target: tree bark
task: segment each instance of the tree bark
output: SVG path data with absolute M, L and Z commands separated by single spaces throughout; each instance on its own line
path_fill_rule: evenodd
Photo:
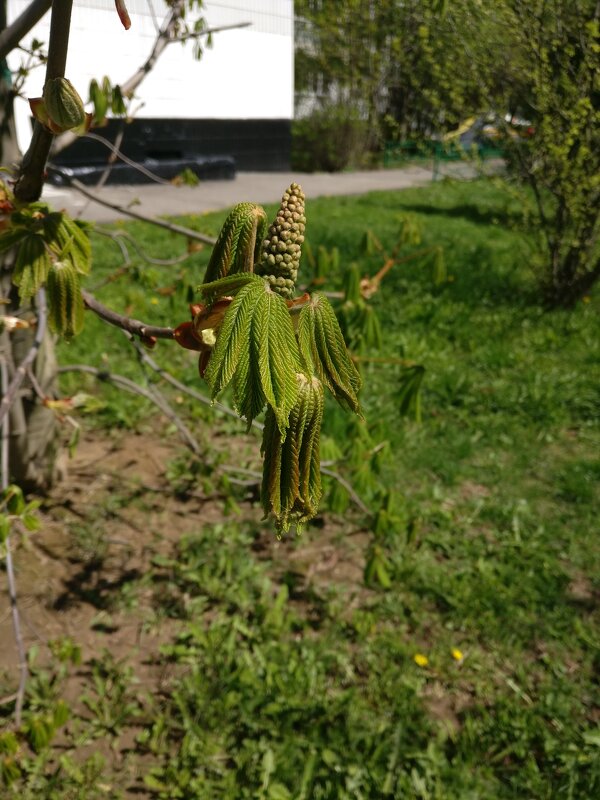
M 54 413 L 44 405 L 33 389 L 31 381 L 27 378 L 17 399 L 10 410 L 10 473 L 9 480 L 18 484 L 27 491 L 42 491 L 48 489 L 57 476 L 58 434 Z M 19 302 L 18 294 L 12 283 L 12 273 L 16 252 L 9 251 L 0 255 L 0 297 L 3 302 L 2 313 L 26 319 L 32 323 L 32 328 L 15 330 L 10 333 L 5 329 L 0 336 L 0 357 L 5 358 L 10 378 L 32 345 L 35 328 L 36 310 L 34 306 L 22 307 Z M 14 122 L 12 89 L 6 61 L 1 60 L 0 68 L 0 165 L 13 168 L 16 173 L 21 156 L 18 147 Z M 46 331 L 43 344 L 33 365 L 33 374 L 44 395 L 50 397 L 56 396 L 56 357 L 53 337 Z M 6 28 L 6 4 L 0 0 L 0 35 Z

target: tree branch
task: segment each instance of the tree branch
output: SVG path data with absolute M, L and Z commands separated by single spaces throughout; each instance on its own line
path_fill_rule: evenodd
M 24 157 L 14 191 L 15 197 L 22 202 L 28 203 L 38 200 L 41 194 L 44 180 L 46 165 L 52 142 L 54 136 L 40 123 L 36 121 L 30 146 Z M 46 81 L 59 77 L 64 77 L 67 56 L 72 5 L 72 0 L 53 0 L 46 72 Z
M 174 329 L 169 327 L 163 327 L 153 326 L 132 318 L 119 314 L 108 308 L 87 291 L 82 290 L 82 294 L 85 306 L 106 322 L 131 334 L 145 338 L 151 338 L 174 339 Z
M 16 581 L 12 556 L 10 534 L 4 540 L 6 568 L 11 610 L 12 622 L 19 663 L 19 683 L 16 695 L 15 720 L 17 727 L 21 725 L 21 718 L 28 672 L 26 652 L 21 627 L 16 588 Z M 0 482 L 0 487 L 4 493 L 9 486 L 9 416 L 5 415 L 2 420 L 0 465 L 2 472 Z M 3 399 L 8 392 L 8 373 L 6 361 L 3 355 L 0 361 L 0 381 Z
M 55 167 L 50 167 L 68 181 L 71 186 L 76 189 L 82 194 L 95 202 L 132 218 L 147 222 L 175 233 L 182 235 L 186 237 L 212 246 L 216 243 L 216 239 L 188 228 L 137 212 L 118 204 L 112 203 L 97 196 L 78 180 L 69 176 L 65 173 Z
M 159 33 L 152 50 L 147 59 L 137 72 L 120 86 L 123 95 L 132 94 L 138 87 L 146 76 L 154 67 L 159 57 L 169 44 L 176 42 L 184 42 L 190 39 L 196 39 L 226 30 L 248 27 L 251 23 L 247 22 L 217 27 L 183 35 L 177 35 L 176 30 L 177 24 L 183 15 L 185 8 L 185 0 L 178 0 L 173 6 L 170 14 Z
M 7 389 L 3 394 L 0 404 L 0 422 L 3 420 L 14 401 L 26 375 L 29 366 L 34 361 L 42 342 L 46 327 L 47 311 L 45 289 L 40 289 L 36 296 L 36 303 L 38 314 L 38 321 L 36 333 L 31 347 L 26 356 L 16 370 L 13 378 Z
M 118 146 L 112 143 L 104 137 L 94 133 L 88 132 L 85 137 L 99 142 L 110 150 L 115 159 L 121 160 L 158 184 L 167 185 L 171 185 L 171 182 L 155 174 L 146 168 L 141 164 L 131 159 L 121 152 Z M 96 184 L 95 189 L 101 188 L 106 180 L 105 175 L 108 177 L 112 167 L 110 163 L 101 178 L 105 179 Z
M 142 397 L 154 404 L 176 425 L 189 449 L 193 451 L 195 455 L 200 455 L 202 450 L 180 418 L 173 410 L 165 399 L 159 393 L 148 390 L 131 380 L 121 375 L 102 370 L 89 365 L 79 364 L 60 366 L 57 373 L 63 373 L 76 371 L 92 375 L 101 381 L 113 383 L 117 386 Z
M 139 357 L 141 362 L 146 364 L 162 378 L 167 382 L 177 389 L 203 404 L 234 418 L 239 421 L 243 421 L 239 414 L 225 404 L 217 401 L 213 401 L 207 396 L 189 387 L 182 383 L 162 367 L 144 350 L 139 345 L 135 340 L 132 341 L 138 351 Z M 262 432 L 264 425 L 256 420 L 252 420 L 252 427 Z
M 159 30 L 150 54 L 144 63 L 133 75 L 120 85 L 123 96 L 132 95 L 155 65 L 158 59 L 169 44 L 176 42 L 183 42 L 190 38 L 196 39 L 205 36 L 227 30 L 246 27 L 253 23 L 247 22 L 207 29 L 194 33 L 186 34 L 181 36 L 177 35 L 177 25 L 185 11 L 185 0 L 177 0 L 172 7 L 170 13 L 165 19 L 162 26 Z M 55 139 L 52 148 L 52 155 L 60 152 L 72 144 L 77 137 L 72 131 L 67 131 Z
M 0 61 L 8 55 L 39 21 L 46 13 L 50 8 L 52 4 L 52 0 L 32 0 L 19 17 L 12 22 L 11 25 L 0 32 Z
M 349 497 L 362 512 L 371 517 L 374 515 L 365 504 L 348 481 L 338 473 L 325 467 L 321 466 L 321 473 L 330 477 L 337 481 L 348 493 Z
M 134 344 L 138 357 L 138 361 L 141 369 L 146 379 L 147 386 L 147 390 L 154 399 L 155 404 L 174 422 L 188 448 L 198 457 L 201 453 L 201 449 L 198 443 L 189 430 L 187 426 L 171 406 L 167 399 L 157 387 L 152 385 L 149 379 L 146 368 L 146 364 L 143 358 L 144 350 L 135 339 L 125 332 L 125 336 Z

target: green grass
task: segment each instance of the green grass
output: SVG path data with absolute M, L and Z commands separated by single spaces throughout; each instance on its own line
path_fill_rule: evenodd
M 492 183 L 440 183 L 421 189 L 308 202 L 308 233 L 311 244 L 341 249 L 340 275 L 332 275 L 330 287 L 340 286 L 346 266 L 357 261 L 363 274 L 375 274 L 383 257 L 361 254 L 361 239 L 368 228 L 392 251 L 402 215 L 412 214 L 423 229 L 423 245 L 443 245 L 449 280 L 436 287 L 426 262 L 393 267 L 373 301 L 383 327 L 382 361 L 365 363 L 363 401 L 371 443 L 387 442 L 376 481 L 394 496 L 392 523 L 376 534 L 355 538 L 358 521 L 327 515 L 325 529 L 310 526 L 303 537 L 272 547 L 273 534 L 261 523 L 203 525 L 190 519 L 174 556 L 158 559 L 142 586 L 154 599 L 149 626 L 172 619 L 173 633 L 156 658 L 169 677 L 161 692 L 137 684 L 127 669 L 96 653 L 86 706 L 57 768 L 57 752 L 43 747 L 38 774 L 29 766 L 13 797 L 105 797 L 97 785 L 108 782 L 114 797 L 125 796 L 128 773 L 119 759 L 83 760 L 79 747 L 102 736 L 117 748 L 126 729 L 135 735 L 124 761 L 136 763 L 140 789 L 159 798 L 367 799 L 389 797 L 425 800 L 578 800 L 600 796 L 600 618 L 599 482 L 600 352 L 597 293 L 572 311 L 545 312 L 536 291 L 531 242 L 512 200 Z M 136 317 L 172 324 L 184 320 L 188 287 L 200 282 L 206 251 L 181 268 L 139 268 L 136 280 L 113 283 L 99 295 Z M 377 545 L 385 560 L 390 588 L 366 587 L 356 571 L 322 580 L 294 566 L 303 549 L 318 546 L 322 536 L 343 556 L 364 560 L 364 547 Z M 140 369 L 125 353 L 122 336 L 91 317 L 81 338 L 61 347 L 61 361 L 84 361 L 138 378 Z M 402 357 L 425 365 L 422 425 L 400 417 L 398 411 Z M 102 387 L 108 405 L 95 419 L 99 425 L 144 426 L 152 408 Z M 156 256 L 169 257 L 183 248 L 175 237 L 134 224 L 125 227 Z M 193 355 L 161 343 L 157 357 L 198 388 Z M 120 266 L 120 252 L 107 239 L 95 237 L 95 280 Z M 57 701 L 35 677 L 30 692 L 30 714 Z M 216 234 L 225 213 L 185 219 L 185 223 Z M 213 420 L 212 411 L 183 404 L 199 426 Z M 328 414 L 329 435 L 349 435 L 339 415 Z M 367 499 L 374 504 L 383 492 L 370 486 Z M 64 388 L 73 390 L 82 378 L 69 376 Z M 425 667 L 414 662 L 415 654 L 428 656 Z M 174 289 L 167 297 L 156 288 Z

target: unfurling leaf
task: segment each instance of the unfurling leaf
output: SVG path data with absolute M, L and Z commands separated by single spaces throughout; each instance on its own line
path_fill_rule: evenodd
M 267 227 L 267 218 L 263 208 L 252 203 L 241 203 L 235 206 L 225 221 L 213 250 L 204 278 L 204 283 L 214 282 L 231 274 L 253 272 L 255 263 L 258 259 Z
M 109 99 L 107 95 L 103 90 L 95 79 L 91 80 L 89 88 L 89 99 L 94 107 L 93 120 L 95 125 L 100 125 L 104 121 L 108 109 Z
M 13 282 L 19 289 L 19 296 L 22 301 L 31 298 L 46 281 L 51 265 L 51 261 L 48 249 L 42 236 L 37 234 L 30 234 L 23 239 L 20 245 L 13 274 Z
M 306 368 L 310 371 L 314 371 L 322 382 L 332 393 L 337 401 L 343 406 L 360 415 L 360 407 L 357 395 L 361 385 L 361 378 L 347 351 L 343 336 L 333 309 L 325 296 L 317 293 L 311 296 L 311 301 L 304 306 L 299 316 L 297 333 L 300 352 Z
M 49 326 L 52 331 L 62 335 L 68 339 L 78 334 L 83 327 L 84 307 L 80 285 L 80 276 L 69 262 L 57 262 L 52 265 L 47 278 L 47 290 L 49 310 L 48 315 Z
M 8 228 L 0 234 L 0 252 L 8 247 L 19 246 L 13 277 L 14 284 L 19 287 L 19 294 L 22 301 L 31 298 L 45 282 L 54 262 L 70 266 L 76 274 L 88 274 L 91 264 L 91 245 L 83 223 L 76 222 L 64 212 L 52 212 L 45 203 L 32 203 L 25 207 L 12 212 Z
M 363 336 L 365 345 L 370 348 L 377 349 L 381 349 L 383 342 L 380 322 L 376 312 L 371 306 L 366 306 L 364 310 L 364 317 Z
M 241 288 L 249 283 L 262 280 L 251 272 L 247 273 L 241 273 L 228 276 L 203 284 L 198 287 L 198 291 L 210 302 L 213 298 L 222 297 L 228 295 L 233 295 L 238 292 Z
M 300 372 L 296 376 L 297 386 L 297 399 L 290 413 L 288 427 L 284 438 L 271 407 L 267 412 L 261 450 L 264 456 L 263 477 L 261 492 L 261 501 L 265 515 L 274 514 L 278 530 L 287 531 L 292 523 L 302 524 L 316 515 L 321 495 L 320 468 L 320 433 L 324 404 L 322 383 L 316 378 L 308 378 Z
M 63 212 L 55 212 L 47 216 L 45 227 L 61 261 L 68 261 L 79 274 L 88 274 L 91 266 L 91 245 L 87 234 L 81 224 L 72 219 L 69 215 Z
M 421 423 L 421 388 L 426 368 L 419 364 L 415 364 L 405 368 L 401 376 L 398 394 L 398 409 L 401 416 L 414 415 L 415 421 Z
M 216 343 L 206 375 L 206 379 L 212 391 L 213 398 L 217 396 L 230 382 L 238 366 L 242 350 L 248 349 L 252 322 L 252 316 L 259 294 L 264 293 L 264 283 L 257 281 L 248 283 L 240 289 L 225 313 Z
M 300 359 L 291 319 L 285 301 L 278 295 L 267 288 L 256 307 L 253 317 L 251 345 L 258 354 L 258 361 L 261 383 L 268 403 L 275 413 L 281 433 L 285 435 L 289 414 L 297 398 L 298 391 L 295 374 L 300 368 Z
M 448 279 L 448 277 L 443 248 L 439 246 L 435 248 L 433 264 L 433 281 L 436 286 L 445 283 Z
M 114 115 L 121 116 L 125 116 L 127 113 L 127 109 L 120 85 L 116 85 L 112 87 L 111 98 L 111 110 Z
M 361 275 L 357 264 L 353 262 L 347 270 L 344 279 L 344 287 L 345 301 L 351 303 L 359 303 L 361 300 Z

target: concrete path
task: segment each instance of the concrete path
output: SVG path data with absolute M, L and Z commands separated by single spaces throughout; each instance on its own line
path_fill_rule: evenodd
M 199 214 L 229 207 L 243 201 L 262 203 L 277 202 L 286 188 L 293 180 L 301 184 L 308 199 L 323 196 L 360 194 L 375 190 L 395 190 L 427 184 L 432 180 L 432 170 L 417 166 L 409 166 L 402 169 L 364 171 L 334 174 L 272 173 L 239 172 L 235 180 L 203 181 L 196 187 L 163 185 L 109 186 L 98 189 L 89 187 L 94 197 L 152 216 Z M 42 198 L 55 208 L 67 210 L 71 215 L 93 221 L 106 222 L 127 217 L 124 213 L 103 206 L 85 197 L 73 188 L 46 186 Z M 465 173 L 465 164 L 457 165 L 461 167 L 459 177 L 473 177 Z
M 204 213 L 230 207 L 238 203 L 276 203 L 293 180 L 301 185 L 307 198 L 341 195 L 360 194 L 380 190 L 406 189 L 412 186 L 422 186 L 434 179 L 431 167 L 413 166 L 396 169 L 383 169 L 358 172 L 324 173 L 288 172 L 239 172 L 234 180 L 202 181 L 197 187 L 151 184 L 136 186 L 105 186 L 100 189 L 86 187 L 94 197 L 154 217 Z M 73 216 L 97 222 L 110 222 L 128 217 L 124 213 L 107 207 L 85 197 L 77 189 L 52 186 L 45 186 L 42 198 L 54 208 L 63 209 Z M 474 178 L 482 174 L 497 173 L 504 163 L 497 159 L 486 162 L 483 169 L 460 161 L 444 164 L 443 176 L 464 179 Z

